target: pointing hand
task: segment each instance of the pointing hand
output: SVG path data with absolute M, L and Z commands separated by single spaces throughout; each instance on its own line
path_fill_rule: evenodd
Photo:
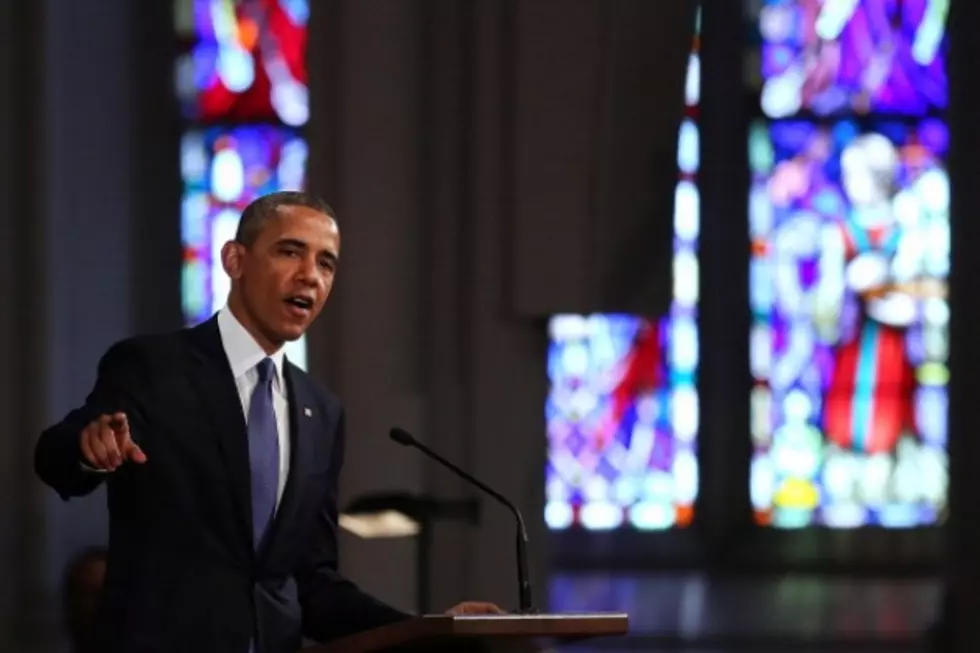
M 96 469 L 112 472 L 125 462 L 129 461 L 140 464 L 145 463 L 147 459 L 143 451 L 131 438 L 127 416 L 123 412 L 101 416 L 87 425 L 81 433 L 81 447 L 86 463 Z

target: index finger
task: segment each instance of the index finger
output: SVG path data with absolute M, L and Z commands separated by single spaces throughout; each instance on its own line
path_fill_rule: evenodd
M 138 463 L 146 462 L 146 456 L 140 447 L 133 441 L 126 414 L 121 412 L 117 412 L 109 416 L 109 424 L 112 429 L 121 453 L 123 457 Z

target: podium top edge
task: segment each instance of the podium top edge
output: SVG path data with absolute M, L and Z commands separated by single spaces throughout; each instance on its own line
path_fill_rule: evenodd
M 623 613 L 554 613 L 549 614 L 455 615 L 437 614 L 420 616 L 372 630 L 352 635 L 311 650 L 311 653 L 360 653 L 409 644 L 459 638 L 469 639 L 520 638 L 548 638 L 560 640 L 577 640 L 595 637 L 620 636 L 628 633 L 628 615 Z
M 556 621 L 579 620 L 608 620 L 613 621 L 628 620 L 628 614 L 619 612 L 595 612 L 593 613 L 572 613 L 508 614 L 474 615 L 449 615 L 435 614 L 422 616 L 426 619 L 467 622 L 480 621 L 496 622 L 503 621 Z

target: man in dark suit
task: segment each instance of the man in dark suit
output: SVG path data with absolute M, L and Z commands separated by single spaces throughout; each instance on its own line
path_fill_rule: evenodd
M 229 653 L 291 653 L 301 647 L 302 636 L 322 641 L 405 619 L 409 616 L 368 596 L 337 572 L 337 486 L 344 455 L 344 411 L 339 399 L 283 357 L 283 345 L 300 337 L 321 311 L 333 285 L 340 254 L 340 235 L 332 210 L 320 200 L 303 193 L 283 192 L 259 198 L 243 211 L 235 240 L 225 243 L 220 256 L 232 283 L 227 306 L 208 322 L 172 334 L 130 338 L 113 345 L 100 361 L 96 383 L 84 404 L 42 434 L 35 449 L 36 473 L 65 499 L 90 493 L 103 482 L 107 484 L 110 530 L 105 586 L 96 631 L 103 650 L 112 653 L 188 652 Z M 490 604 L 464 603 L 449 612 L 499 612 Z

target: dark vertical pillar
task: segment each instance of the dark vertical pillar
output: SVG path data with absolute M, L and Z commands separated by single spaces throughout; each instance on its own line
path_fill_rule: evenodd
M 708 559 L 719 564 L 727 554 L 731 559 L 732 536 L 752 525 L 748 474 L 751 451 L 749 436 L 749 401 L 750 375 L 748 345 L 749 308 L 748 299 L 748 266 L 749 262 L 747 142 L 743 84 L 742 4 L 729 0 L 702 0 L 701 73 L 701 153 L 699 183 L 701 196 L 700 261 L 701 301 L 701 362 L 699 380 L 701 426 L 699 439 L 700 489 L 697 511 L 698 528 L 703 532 Z
M 468 462 L 476 474 L 518 504 L 525 514 L 530 541 L 529 554 L 538 605 L 546 607 L 547 552 L 544 516 L 546 447 L 544 405 L 547 390 L 546 359 L 546 335 L 543 321 L 530 320 L 517 314 L 511 293 L 526 280 L 515 276 L 515 165 L 517 145 L 515 130 L 515 28 L 514 22 L 520 0 L 481 0 L 475 3 L 473 29 L 474 49 L 471 86 L 472 128 L 469 181 L 468 232 L 463 234 L 469 285 L 465 305 L 469 387 L 466 401 Z M 474 595 L 514 609 L 517 601 L 514 518 L 502 508 L 488 501 L 481 525 L 469 551 Z
M 43 123 L 43 138 L 36 144 L 42 191 L 36 199 L 37 220 L 44 232 L 37 258 L 43 266 L 43 286 L 37 296 L 43 303 L 44 322 L 36 329 L 45 346 L 33 365 L 43 370 L 44 386 L 40 396 L 43 423 L 53 422 L 84 400 L 94 381 L 97 361 L 112 342 L 140 331 L 158 331 L 179 325 L 179 202 L 177 198 L 179 174 L 172 95 L 171 49 L 166 45 L 171 37 L 170 3 L 159 3 L 138 21 L 143 8 L 125 0 L 108 0 L 96 4 L 57 0 L 43 1 L 43 61 L 38 76 L 44 81 L 37 115 Z M 47 600 L 46 620 L 57 619 L 59 607 L 55 601 L 66 561 L 81 547 L 106 543 L 107 515 L 103 491 L 65 503 L 49 489 L 32 484 L 43 496 L 44 544 L 36 548 L 45 561 L 39 591 Z M 31 449 L 41 425 L 23 434 Z
M 949 506 L 951 618 L 957 651 L 972 653 L 980 649 L 980 622 L 976 619 L 980 606 L 980 524 L 975 510 L 980 493 L 980 436 L 980 413 L 977 409 L 977 393 L 980 386 L 980 349 L 977 339 L 980 328 L 980 230 L 980 185 L 980 132 L 976 127 L 978 99 L 976 72 L 980 63 L 980 41 L 976 38 L 980 25 L 980 4 L 966 0 L 952 2 L 948 25 L 950 40 L 949 72 L 950 86 L 949 118 L 951 131 L 950 166 L 952 242 L 950 281 L 951 318 L 949 432 L 950 486 Z
M 45 230 L 39 209 L 41 189 L 38 174 L 41 123 L 38 119 L 42 47 L 44 42 L 41 32 L 41 6 L 29 0 L 11 0 L 0 4 L 0 494 L 6 499 L 0 503 L 0 603 L 0 650 L 18 650 L 24 644 L 37 602 L 33 590 L 40 565 L 38 492 L 33 484 L 30 449 L 31 435 L 38 423 L 39 397 L 44 377 L 41 333 L 44 322 L 42 254 Z
M 133 250 L 133 179 L 130 157 L 134 124 L 131 109 L 130 45 L 127 32 L 130 4 L 124 0 L 108 0 L 98 5 L 60 0 L 45 0 L 44 104 L 40 112 L 45 125 L 43 153 L 44 192 L 39 205 L 46 233 L 43 252 L 47 321 L 42 331 L 46 345 L 43 363 L 48 371 L 44 397 L 46 421 L 56 420 L 84 399 L 94 380 L 96 362 L 108 346 L 131 332 Z M 80 547 L 105 541 L 107 520 L 103 491 L 67 503 L 45 489 L 46 591 L 56 593 L 65 560 Z
M 424 177 L 420 211 L 420 226 L 422 233 L 422 339 L 419 347 L 425 358 L 423 387 L 427 404 L 425 437 L 451 460 L 464 461 L 468 453 L 468 432 L 464 400 L 471 358 L 467 350 L 470 321 L 466 314 L 467 296 L 473 291 L 468 266 L 472 247 L 465 236 L 472 230 L 468 211 L 471 198 L 470 158 L 474 145 L 471 86 L 476 83 L 472 75 L 473 43 L 473 4 L 446 0 L 428 0 L 422 4 L 424 103 L 422 116 Z M 431 575 L 422 578 L 432 586 L 433 606 L 451 605 L 463 598 L 463 593 L 472 581 L 465 546 L 472 527 L 458 523 L 435 523 Z M 462 497 L 472 494 L 472 488 L 431 463 L 423 463 L 425 490 L 439 497 Z
M 387 489 L 420 489 L 420 457 L 387 441 L 387 431 L 395 423 L 411 431 L 421 431 L 423 417 L 420 292 L 421 273 L 419 216 L 421 177 L 421 28 L 416 0 L 393 3 L 380 0 L 342 0 L 336 3 L 312 4 L 310 19 L 311 119 L 309 128 L 311 155 L 309 187 L 315 192 L 323 193 L 338 212 L 342 246 L 337 283 L 320 322 L 310 334 L 310 370 L 341 395 L 347 410 L 347 452 L 341 494 L 342 502 L 365 492 Z M 413 542 L 400 540 L 358 540 L 345 534 L 341 541 L 341 567 L 371 591 L 403 608 L 413 607 Z M 317 41 L 336 39 L 335 61 L 327 60 L 333 46 Z
M 338 208 L 344 244 L 336 292 L 310 337 L 311 371 L 340 393 L 348 408 L 348 452 L 343 497 L 384 489 L 428 490 L 441 496 L 465 496 L 474 492 L 414 453 L 390 445 L 385 434 L 392 423 L 404 426 L 492 483 L 524 506 L 537 552 L 543 544 L 544 401 L 544 349 L 542 325 L 515 318 L 507 308 L 504 289 L 512 263 L 509 236 L 513 231 L 510 169 L 511 30 L 512 3 L 404 2 L 341 0 L 312 5 L 310 47 L 312 117 L 310 127 L 310 186 Z M 513 522 L 504 510 L 488 503 L 479 531 L 443 525 L 433 529 L 432 601 L 436 609 L 469 596 L 514 603 Z M 363 541 L 343 537 L 342 570 L 384 598 L 410 608 L 416 579 L 410 576 L 414 543 Z
M 132 328 L 135 332 L 155 332 L 179 328 L 182 324 L 181 295 L 181 239 L 180 206 L 182 187 L 180 172 L 180 147 L 181 125 L 179 109 L 173 83 L 176 42 L 173 26 L 173 2 L 145 2 L 132 12 L 125 44 L 130 54 L 122 64 L 128 64 L 131 77 L 131 130 L 128 157 L 131 166 L 132 192 L 128 218 L 133 223 L 132 236 L 133 267 L 131 280 Z
M 35 650 L 56 636 L 60 607 L 56 600 L 64 564 L 77 547 L 104 542 L 106 517 L 102 494 L 66 505 L 33 477 L 33 445 L 42 427 L 85 398 L 94 377 L 95 363 L 109 343 L 134 331 L 167 328 L 179 318 L 179 260 L 157 255 L 179 239 L 179 206 L 174 191 L 178 174 L 176 142 L 168 128 L 172 75 L 164 43 L 171 31 L 170 3 L 150 3 L 140 30 L 134 29 L 132 4 L 121 0 L 90 4 L 60 0 L 0 2 L 0 491 L 8 499 L 0 505 L 0 650 Z M 145 66 L 145 52 L 156 64 Z

